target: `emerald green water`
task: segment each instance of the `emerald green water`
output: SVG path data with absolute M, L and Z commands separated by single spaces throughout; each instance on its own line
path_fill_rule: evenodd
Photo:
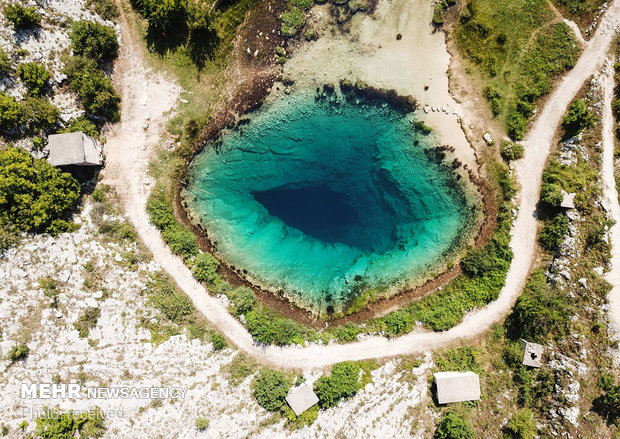
M 417 135 L 412 128 L 412 116 L 400 114 L 384 104 L 377 106 L 315 100 L 313 93 L 299 93 L 278 100 L 251 115 L 251 123 L 237 130 L 224 133 L 221 144 L 207 146 L 194 160 L 185 197 L 190 211 L 206 228 L 220 255 L 234 266 L 246 270 L 253 279 L 273 290 L 282 290 L 299 305 L 316 309 L 321 304 L 339 309 L 360 287 L 384 289 L 408 285 L 442 262 L 462 239 L 465 230 L 471 225 L 473 208 L 456 177 L 446 166 L 428 158 L 425 149 L 436 147 L 431 136 Z

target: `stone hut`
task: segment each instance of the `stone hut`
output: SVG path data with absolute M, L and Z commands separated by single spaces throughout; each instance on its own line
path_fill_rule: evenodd
M 305 383 L 301 385 L 293 388 L 285 399 L 288 404 L 296 415 L 298 416 L 316 404 L 317 404 L 319 400 L 313 390 L 308 384 Z
M 95 139 L 80 132 L 74 133 L 55 134 L 49 136 L 47 149 L 49 150 L 48 162 L 52 165 L 58 167 L 69 166 L 86 167 L 103 165 L 102 145 Z
M 439 404 L 443 404 L 475 400 L 479 400 L 481 395 L 479 377 L 478 375 L 470 371 L 466 372 L 440 372 L 434 373 L 434 378 L 436 389 L 437 400 Z
M 523 365 L 530 367 L 540 368 L 542 365 L 542 356 L 545 348 L 541 345 L 536 343 L 532 343 L 522 339 L 520 341 L 521 346 L 524 351 L 524 354 L 522 362 Z

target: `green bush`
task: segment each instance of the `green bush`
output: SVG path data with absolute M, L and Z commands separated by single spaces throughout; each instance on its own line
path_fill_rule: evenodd
M 172 322 L 178 324 L 182 323 L 194 310 L 194 306 L 184 293 L 179 291 L 173 283 L 161 273 L 157 273 L 147 284 L 147 296 L 152 305 L 158 309 Z
M 113 27 L 89 21 L 78 21 L 73 26 L 70 36 L 74 53 L 99 61 L 104 60 L 110 60 L 116 58 L 119 46 L 116 34 Z
M 115 122 L 120 120 L 119 106 L 120 101 L 120 97 L 113 88 L 111 80 L 100 70 L 99 70 L 95 61 L 81 56 L 77 56 L 69 59 L 65 65 L 64 72 L 68 77 L 70 87 L 78 94 L 85 109 L 88 114 L 106 119 L 111 122 Z
M 436 4 L 434 8 L 433 14 L 432 23 L 436 25 L 440 25 L 444 23 L 445 19 L 445 8 L 447 7 L 447 3 L 444 1 Z
M 116 5 L 113 0 L 87 0 L 87 5 L 98 15 L 105 20 L 114 21 L 118 17 L 119 13 L 118 9 Z
M 567 135 L 574 135 L 586 128 L 592 127 L 594 123 L 594 116 L 587 107 L 586 102 L 580 99 L 576 99 L 571 104 L 566 115 L 565 116 L 562 123 L 564 129 Z
M 22 123 L 23 119 L 19 104 L 17 103 L 16 99 L 0 91 L 0 130 L 9 130 L 17 128 Z
M 282 14 L 281 18 L 282 24 L 281 31 L 282 35 L 287 36 L 292 36 L 296 35 L 305 23 L 305 19 L 304 15 L 302 11 L 296 8 L 291 8 Z
M 543 181 L 541 188 L 541 200 L 551 206 L 559 206 L 563 200 L 563 196 L 562 189 L 557 183 L 551 182 L 547 182 Z
M 76 206 L 80 193 L 80 185 L 71 175 L 51 166 L 45 159 L 35 159 L 26 152 L 18 148 L 8 148 L 0 153 L 0 225 L 15 224 L 20 230 L 27 231 L 56 233 L 66 230 L 72 226 L 62 219 Z
M 18 76 L 22 79 L 28 89 L 30 96 L 40 96 L 43 88 L 49 79 L 50 78 L 50 74 L 43 65 L 39 63 L 32 62 L 30 63 L 24 63 L 19 65 L 17 71 Z
M 81 116 L 77 118 L 70 120 L 67 126 L 60 131 L 61 133 L 65 133 L 82 132 L 87 135 L 98 139 L 99 133 L 98 128 L 93 122 L 89 120 L 84 116 Z
M 55 410 L 53 411 L 46 408 L 45 410 L 36 421 L 36 428 L 34 433 L 37 438 L 44 439 L 67 439 L 79 437 L 80 438 L 98 438 L 102 436 L 105 430 L 104 423 L 104 414 L 98 409 L 89 410 L 88 412 L 76 412 L 70 411 L 66 413 L 61 413 Z
M 223 335 L 219 334 L 216 333 L 211 336 L 210 340 L 212 344 L 213 348 L 214 351 L 218 351 L 224 349 L 226 346 L 226 341 Z
M 158 228 L 162 230 L 170 226 L 175 225 L 176 221 L 172 207 L 167 204 L 161 199 L 154 196 L 151 196 L 147 202 L 146 207 L 147 213 L 148 211 L 150 221 Z
M 474 433 L 467 421 L 453 412 L 449 412 L 441 421 L 438 426 L 433 439 L 474 439 Z
M 265 369 L 261 369 L 252 386 L 253 390 L 253 395 L 259 405 L 269 411 L 277 411 L 286 404 L 285 399 L 291 386 L 290 380 L 285 377 L 282 372 L 274 370 Z
M 507 161 L 511 161 L 516 160 L 523 158 L 524 153 L 524 149 L 522 145 L 518 143 L 513 142 L 503 141 L 501 148 L 501 154 L 503 158 Z
M 236 287 L 229 295 L 234 304 L 234 314 L 238 316 L 246 314 L 250 311 L 256 306 L 257 302 L 256 297 L 254 293 L 250 288 L 246 287 Z
M 197 280 L 201 282 L 205 282 L 209 285 L 212 285 L 219 280 L 219 276 L 217 273 L 220 264 L 218 260 L 209 253 L 201 253 L 194 258 L 192 269 L 192 273 Z
M 179 224 L 175 224 L 164 229 L 162 233 L 162 237 L 173 253 L 188 258 L 197 254 L 198 252 L 198 244 L 196 236 L 191 231 Z
M 75 329 L 78 330 L 80 337 L 84 338 L 88 337 L 90 329 L 93 329 L 96 325 L 101 313 L 100 309 L 96 307 L 87 307 L 80 315 L 78 319 L 74 324 Z
M 209 425 L 209 421 L 207 418 L 201 417 L 196 419 L 195 424 L 196 428 L 200 431 L 203 431 L 207 429 Z
M 13 362 L 21 360 L 26 358 L 29 354 L 29 350 L 28 346 L 24 344 L 19 344 L 21 345 L 16 345 L 11 348 L 7 356 L 7 359 Z
M 39 14 L 34 6 L 25 7 L 19 3 L 13 3 L 5 6 L 4 11 L 5 18 L 9 21 L 13 23 L 16 29 L 27 29 L 35 27 L 39 25 L 41 20 L 41 15 Z
M 593 406 L 596 412 L 597 412 L 606 418 L 612 423 L 616 423 L 620 416 L 620 385 L 615 385 L 608 390 L 605 394 L 595 399 L 593 403 Z
M 11 62 L 8 56 L 4 50 L 0 48 L 0 75 L 10 74 L 12 70 L 11 66 Z
M 343 362 L 333 366 L 330 377 L 323 376 L 314 384 L 314 390 L 319 399 L 319 406 L 324 409 L 336 406 L 341 399 L 350 397 L 356 394 L 360 388 L 359 377 L 361 368 L 358 362 Z
M 573 311 L 573 307 L 566 302 L 564 294 L 553 289 L 547 285 L 544 270 L 538 269 L 532 273 L 522 294 L 519 298 L 508 321 L 514 339 L 522 338 L 536 342 L 543 342 L 551 337 L 561 337 L 566 334 L 569 318 Z
M 288 3 L 292 6 L 297 7 L 301 9 L 306 10 L 310 9 L 314 4 L 314 0 L 289 0 L 290 1 Z
M 535 425 L 532 412 L 528 409 L 520 409 L 510 420 L 505 429 L 506 437 L 510 439 L 532 439 L 537 433 L 537 429 Z
M 543 222 L 543 226 L 540 232 L 539 241 L 542 247 L 546 250 L 553 252 L 559 247 L 568 231 L 569 221 L 567 217 L 561 213 L 552 218 Z
M 23 101 L 19 104 L 22 115 L 23 121 L 26 125 L 26 132 L 30 135 L 38 135 L 44 131 L 48 131 L 57 124 L 60 118 L 60 110 L 44 98 L 36 97 L 30 97 Z
M 248 330 L 256 342 L 264 344 L 274 344 L 280 346 L 296 343 L 303 343 L 302 333 L 299 326 L 291 320 L 280 317 L 261 307 L 255 307 L 251 310 L 246 312 L 245 316 Z

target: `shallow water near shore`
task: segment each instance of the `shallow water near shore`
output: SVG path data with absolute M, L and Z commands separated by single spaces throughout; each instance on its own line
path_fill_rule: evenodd
M 339 310 L 360 290 L 376 289 L 384 292 L 414 284 L 445 261 L 463 243 L 475 217 L 475 208 L 451 169 L 436 159 L 434 139 L 414 132 L 411 116 L 394 111 L 387 105 L 368 105 L 316 99 L 311 90 L 280 98 L 250 116 L 251 123 L 223 134 L 219 145 L 209 145 L 193 160 L 188 187 L 184 194 L 190 214 L 205 227 L 220 256 L 239 269 L 246 270 L 249 278 L 274 291 L 281 290 L 297 305 L 324 313 L 328 308 Z

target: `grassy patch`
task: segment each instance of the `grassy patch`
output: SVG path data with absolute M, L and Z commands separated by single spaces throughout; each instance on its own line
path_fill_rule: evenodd
M 553 13 L 545 0 L 518 0 L 507 2 L 496 2 L 489 0 L 475 0 L 468 3 L 463 10 L 455 35 L 457 47 L 476 67 L 484 84 L 484 95 L 489 102 L 493 115 L 502 118 L 509 135 L 514 139 L 521 139 L 527 127 L 538 99 L 550 91 L 553 79 L 573 66 L 579 51 L 576 40 L 570 28 L 562 22 L 553 24 Z

